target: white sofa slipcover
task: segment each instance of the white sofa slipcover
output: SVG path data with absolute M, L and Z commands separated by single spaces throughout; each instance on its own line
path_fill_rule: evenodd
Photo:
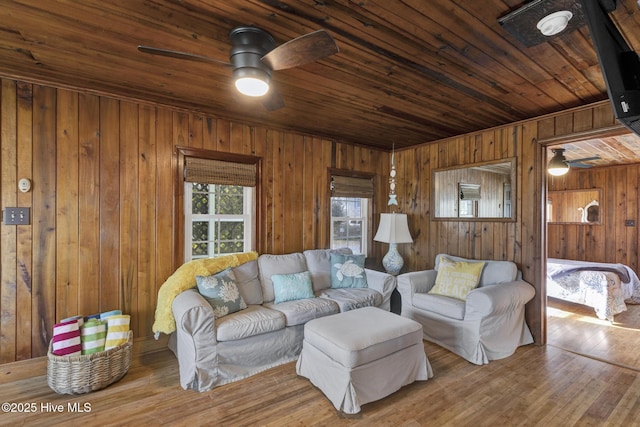
M 309 250 L 302 253 L 279 255 L 262 254 L 256 260 L 250 261 L 233 269 L 240 292 L 249 308 L 216 319 L 210 304 L 194 289 L 180 293 L 173 302 L 172 309 L 176 322 L 176 331 L 170 335 L 169 347 L 176 355 L 179 364 L 181 385 L 185 389 L 205 391 L 217 386 L 241 379 L 278 365 L 296 360 L 302 348 L 304 324 L 312 319 L 367 306 L 375 306 L 389 311 L 391 294 L 396 286 L 396 278 L 386 273 L 365 269 L 369 288 L 330 289 L 330 250 Z M 276 274 L 300 273 L 304 271 L 310 271 L 315 298 L 311 298 L 275 304 L 271 275 Z M 340 253 L 351 253 L 349 249 L 340 249 Z
M 422 323 L 424 338 L 441 346 L 459 355 L 470 362 L 480 365 L 512 355 L 518 346 L 533 343 L 533 338 L 525 320 L 525 304 L 534 297 L 535 291 L 530 284 L 520 279 L 520 273 L 514 263 L 509 261 L 473 260 L 439 253 L 436 257 L 435 269 L 407 273 L 397 276 L 397 287 L 402 299 L 402 315 Z M 467 294 L 466 301 L 427 293 L 435 284 L 441 254 L 453 261 L 478 262 L 485 262 L 478 287 Z

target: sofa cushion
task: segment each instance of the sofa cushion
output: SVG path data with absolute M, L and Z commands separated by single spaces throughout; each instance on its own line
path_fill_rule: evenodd
M 465 313 L 465 302 L 457 299 L 438 295 L 418 293 L 415 293 L 412 302 L 413 306 L 419 309 L 439 314 L 446 317 L 463 321 Z
M 330 249 L 321 249 L 307 250 L 303 252 L 306 259 L 307 266 L 310 273 L 314 292 L 317 292 L 331 287 L 331 270 L 330 253 L 348 254 L 352 254 L 351 248 L 346 248 Z
M 286 321 L 284 315 L 280 312 L 272 310 L 260 305 L 251 305 L 246 309 L 229 315 L 215 321 L 216 325 L 216 337 L 218 341 L 233 341 L 282 329 L 285 327 Z
M 300 273 L 282 274 L 275 274 L 271 276 L 274 288 L 275 304 L 283 303 L 283 302 L 315 297 L 312 289 L 311 278 L 308 270 Z
M 440 258 L 441 255 L 443 255 L 453 261 L 476 262 L 485 262 L 485 265 L 479 281 L 478 287 L 499 283 L 510 282 L 516 280 L 518 272 L 516 264 L 510 261 L 480 260 L 474 260 L 445 254 L 440 254 L 436 256 L 435 263 L 435 269 L 438 270 Z
M 328 299 L 320 298 L 305 299 L 290 301 L 278 304 L 270 303 L 265 303 L 265 307 L 281 312 L 286 319 L 286 326 L 293 326 L 303 324 L 313 319 L 339 313 L 340 310 L 336 302 Z
M 331 269 L 331 288 L 367 288 L 367 277 L 364 269 L 365 255 L 349 255 L 334 253 L 330 253 Z
M 438 271 L 434 286 L 430 289 L 428 293 L 450 297 L 465 301 L 468 293 L 477 287 L 485 262 L 473 262 L 453 261 L 441 255 Z
M 213 308 L 214 316 L 217 318 L 223 317 L 227 315 L 248 308 L 240 293 L 235 281 L 235 277 L 230 268 L 209 276 L 204 276 L 196 275 L 196 281 L 198 290 L 201 294 Z
M 340 311 L 343 312 L 359 308 L 370 306 L 376 307 L 381 305 L 383 300 L 382 294 L 374 289 L 366 288 L 347 288 L 333 289 L 329 288 L 316 293 L 318 297 L 331 299 L 337 303 L 340 308 Z
M 232 270 L 236 279 L 236 283 L 243 298 L 247 305 L 258 304 L 262 304 L 263 302 L 262 290 L 259 278 L 259 273 L 257 260 L 252 260 L 233 268 Z
M 273 302 L 275 298 L 273 284 L 271 277 L 274 274 L 283 274 L 298 273 L 308 271 L 305 256 L 301 253 L 291 253 L 293 254 L 278 255 L 264 254 L 259 256 L 258 261 L 260 282 L 262 287 L 264 302 Z

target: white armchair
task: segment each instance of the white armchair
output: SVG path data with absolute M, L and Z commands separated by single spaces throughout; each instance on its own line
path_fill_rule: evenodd
M 518 346 L 533 343 L 533 338 L 525 321 L 525 304 L 534 297 L 535 291 L 530 284 L 520 279 L 521 275 L 514 263 L 509 261 L 486 261 L 480 277 L 478 287 L 469 292 L 465 301 L 445 296 L 428 293 L 435 284 L 441 254 L 436 257 L 435 269 L 402 274 L 397 277 L 397 287 L 402 299 L 402 316 L 410 318 L 422 324 L 424 338 L 445 348 L 478 365 L 486 364 L 490 361 L 507 357 L 513 354 Z M 476 262 L 483 260 L 473 260 L 447 255 L 443 255 L 453 261 Z

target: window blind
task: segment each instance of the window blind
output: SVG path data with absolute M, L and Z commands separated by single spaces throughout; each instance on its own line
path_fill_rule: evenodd
M 210 184 L 227 185 L 234 185 L 248 187 L 256 187 L 256 165 L 218 160 L 190 157 L 185 157 L 185 168 L 184 177 L 185 181 Z
M 350 197 L 369 198 L 373 198 L 374 194 L 374 190 L 373 179 L 371 178 L 350 177 L 337 175 L 333 175 L 331 178 L 332 182 L 332 197 Z
M 460 193 L 460 200 L 481 200 L 480 189 L 480 185 L 474 184 L 467 184 L 459 183 Z

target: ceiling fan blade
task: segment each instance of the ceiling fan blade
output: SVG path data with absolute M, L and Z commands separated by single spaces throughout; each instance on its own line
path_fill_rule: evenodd
M 578 159 L 568 160 L 569 163 L 581 162 L 595 160 L 599 160 L 602 158 L 599 156 L 595 156 L 591 157 L 581 158 Z
M 339 52 L 339 48 L 330 34 L 322 29 L 301 36 L 291 40 L 275 48 L 262 57 L 262 61 L 268 65 L 273 70 L 279 70 L 291 68 L 299 66 L 321 59 Z
M 571 168 L 590 168 L 594 166 L 592 165 L 581 163 L 568 162 Z
M 262 102 L 263 105 L 267 111 L 274 111 L 284 107 L 285 106 L 284 101 L 281 95 L 274 86 L 272 83 L 269 93 L 263 97 Z
M 231 66 L 232 64 L 226 61 L 222 61 L 207 57 L 189 53 L 182 52 L 166 49 L 142 45 L 138 45 L 138 50 L 144 53 L 162 56 L 201 62 L 210 63 L 217 63 L 222 64 L 227 66 Z

